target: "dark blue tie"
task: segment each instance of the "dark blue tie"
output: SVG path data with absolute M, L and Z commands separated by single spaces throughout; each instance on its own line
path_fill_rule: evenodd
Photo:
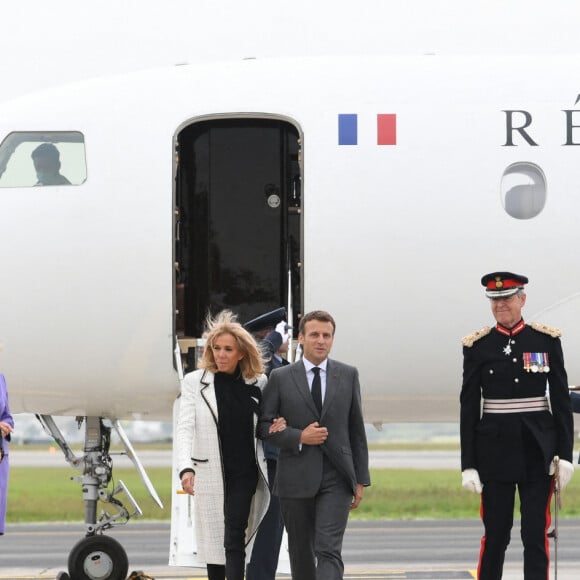
M 320 367 L 313 367 L 312 371 L 314 375 L 311 392 L 316 407 L 320 415 L 322 408 L 322 397 L 321 388 Z

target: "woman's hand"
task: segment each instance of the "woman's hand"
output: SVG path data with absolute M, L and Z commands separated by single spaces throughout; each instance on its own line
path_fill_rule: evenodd
M 286 421 L 283 417 L 279 417 L 274 419 L 270 427 L 269 428 L 269 434 L 270 434 L 283 431 L 286 427 L 287 426 Z
M 194 473 L 190 472 L 183 473 L 181 480 L 181 484 L 182 488 L 186 493 L 190 495 L 194 495 Z
M 13 432 L 14 430 L 12 426 L 8 423 L 3 421 L 0 421 L 0 430 L 1 436 L 5 438 L 7 436 Z

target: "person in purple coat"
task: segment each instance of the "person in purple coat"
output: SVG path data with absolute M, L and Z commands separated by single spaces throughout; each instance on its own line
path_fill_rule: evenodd
M 14 427 L 13 418 L 10 411 L 6 382 L 4 376 L 0 373 L 0 432 L 1 436 L 0 457 L 0 535 L 4 535 L 7 499 L 7 493 L 9 472 L 8 446 Z

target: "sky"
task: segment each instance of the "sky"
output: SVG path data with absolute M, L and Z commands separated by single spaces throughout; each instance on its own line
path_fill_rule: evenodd
M 49 86 L 113 73 L 206 60 L 260 58 L 275 56 L 389 53 L 393 54 L 578 53 L 577 24 L 580 20 L 580 4 L 575 0 L 561 0 L 549 4 L 542 0 L 362 0 L 356 2 L 341 0 L 248 0 L 244 2 L 229 0 L 103 0 L 99 2 L 21 0 L 3 3 L 0 24 L 0 101 Z

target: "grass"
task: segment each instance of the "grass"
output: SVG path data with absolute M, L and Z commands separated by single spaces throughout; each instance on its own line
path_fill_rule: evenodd
M 392 450 L 403 451 L 455 451 L 459 452 L 460 448 L 459 442 L 448 441 L 434 442 L 430 442 L 427 444 L 422 441 L 397 441 L 393 442 L 381 442 L 369 443 L 368 447 L 370 451 Z
M 84 521 L 84 505 L 80 483 L 70 480 L 79 473 L 69 468 L 55 468 L 19 467 L 11 469 L 10 476 L 7 515 L 7 522 L 17 523 L 55 521 Z M 110 491 L 119 480 L 123 481 L 143 511 L 143 519 L 156 520 L 169 520 L 171 507 L 171 470 L 167 468 L 150 468 L 147 472 L 164 505 L 163 509 L 159 508 L 149 495 L 136 470 L 131 468 L 115 468 L 115 478 L 109 485 Z M 104 508 L 110 513 L 116 513 L 112 506 L 99 502 L 97 514 Z
M 479 518 L 480 496 L 461 489 L 461 474 L 454 470 L 421 470 L 399 469 L 371 470 L 372 485 L 365 490 L 364 500 L 353 517 L 360 519 L 436 519 Z M 562 492 L 563 508 L 559 513 L 560 517 L 580 517 L 580 478 L 573 478 L 567 488 Z M 516 493 L 516 518 L 519 513 L 519 504 Z
M 362 505 L 352 513 L 352 519 L 446 519 L 479 517 L 479 496 L 465 491 L 461 488 L 461 477 L 458 471 L 447 470 L 380 469 L 371 471 L 372 486 L 366 489 Z M 7 522 L 16 523 L 58 521 L 83 522 L 84 508 L 80 483 L 70 480 L 77 472 L 64 468 L 48 468 L 20 467 L 11 469 L 9 488 Z M 162 510 L 151 500 L 135 469 L 115 469 L 115 478 L 123 480 L 144 512 L 143 520 L 169 520 L 171 512 L 171 473 L 169 468 L 150 468 L 147 472 L 165 506 Z M 577 475 L 562 494 L 563 508 L 560 512 L 561 517 L 580 517 L 580 476 Z M 98 514 L 103 507 L 112 513 L 112 508 L 99 503 Z

